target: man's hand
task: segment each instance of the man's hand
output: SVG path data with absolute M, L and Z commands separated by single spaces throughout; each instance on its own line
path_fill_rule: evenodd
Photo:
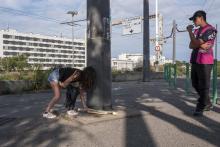
M 192 25 L 188 25 L 186 29 L 187 29 L 188 32 L 192 32 L 192 29 L 195 27 Z

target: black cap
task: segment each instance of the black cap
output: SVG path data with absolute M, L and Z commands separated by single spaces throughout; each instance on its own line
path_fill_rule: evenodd
M 196 17 L 201 17 L 202 16 L 206 21 L 206 12 L 202 10 L 198 10 L 200 11 L 196 11 L 193 16 L 188 19 L 192 21 L 196 19 Z

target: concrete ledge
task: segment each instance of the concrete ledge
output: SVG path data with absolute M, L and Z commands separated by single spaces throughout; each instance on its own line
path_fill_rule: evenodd
M 21 81 L 0 81 L 0 95 L 7 94 L 11 94 L 20 93 L 24 91 L 29 91 L 33 89 L 34 83 L 33 81 L 25 81 L 19 80 Z
M 112 80 L 113 82 L 117 82 L 132 81 L 141 81 L 142 79 L 142 72 L 134 72 L 132 73 L 126 73 L 115 75 L 112 76 Z M 151 79 L 163 79 L 163 73 L 161 72 L 154 73 L 156 72 L 152 73 L 151 74 Z
M 22 80 L 16 81 L 8 81 L 4 80 L 6 81 L 0 81 L 0 95 L 9 94 L 14 94 L 21 93 L 25 91 L 33 91 L 34 87 L 34 82 L 32 81 L 26 81 Z M 131 73 L 128 73 L 120 74 L 112 76 L 112 82 L 117 82 L 134 81 L 141 81 L 142 79 L 142 72 L 135 72 Z M 163 73 L 159 73 L 159 72 L 157 73 L 152 73 L 151 75 L 151 79 L 163 79 Z

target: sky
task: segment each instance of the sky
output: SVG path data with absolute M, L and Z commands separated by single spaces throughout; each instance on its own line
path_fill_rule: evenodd
M 73 19 L 75 20 L 86 19 L 86 0 L 1 0 L 0 7 L 0 29 L 5 29 L 9 28 L 14 29 L 20 32 L 29 32 L 46 35 L 55 36 L 63 36 L 71 38 L 71 27 L 59 23 L 71 20 L 71 16 L 66 14 L 69 10 L 75 10 L 80 13 Z M 196 10 L 205 10 L 207 13 L 207 19 L 209 23 L 213 25 L 218 24 L 220 27 L 220 19 L 218 16 L 220 13 L 220 1 L 218 0 L 158 0 L 159 4 L 159 13 L 163 16 L 164 32 L 164 36 L 169 36 L 171 32 L 173 19 L 175 19 L 180 30 L 185 30 L 186 26 L 191 23 L 188 19 Z M 122 26 L 114 26 L 112 29 L 112 42 L 111 47 L 112 57 L 116 57 L 122 53 L 143 53 L 143 37 L 142 33 L 129 36 L 122 36 Z M 111 16 L 112 20 L 117 19 L 134 17 L 143 15 L 143 0 L 111 0 Z M 189 41 L 188 33 L 177 33 L 176 48 L 177 49 L 176 56 L 177 60 L 185 61 L 189 61 L 191 51 L 188 47 Z M 80 22 L 79 25 L 74 28 L 74 37 L 79 38 L 85 38 L 86 22 Z M 170 60 L 172 57 L 172 39 L 168 39 L 163 47 L 163 55 Z M 155 21 L 153 18 L 150 22 L 150 38 L 155 38 Z M 155 0 L 149 0 L 150 6 L 150 14 L 155 14 Z M 150 44 L 151 50 L 151 55 L 155 54 L 154 49 L 155 45 L 152 43 Z M 220 59 L 220 52 L 218 49 L 218 59 Z M 217 45 L 220 46 L 220 41 Z

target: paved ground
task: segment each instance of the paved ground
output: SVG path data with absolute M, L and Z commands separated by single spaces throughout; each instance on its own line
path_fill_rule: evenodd
M 0 96 L 0 146 L 21 147 L 27 147 L 31 146 L 36 147 L 57 147 L 55 146 L 64 147 L 178 147 L 193 146 L 197 147 L 220 146 L 220 107 L 216 106 L 213 111 L 205 113 L 204 117 L 196 118 L 192 116 L 196 101 L 196 96 L 192 93 L 187 97 L 182 89 L 184 86 L 182 81 L 178 83 L 179 88 L 176 90 L 169 88 L 167 83 L 162 80 L 160 81 L 154 81 L 146 83 L 136 82 L 129 82 L 113 83 L 113 95 L 115 108 L 118 112 L 118 116 L 105 116 L 99 117 L 92 115 L 82 115 L 72 120 L 68 120 L 61 118 L 53 120 L 46 120 L 41 117 L 41 113 L 52 95 L 50 91 L 29 94 L 13 95 Z M 61 112 L 64 112 L 62 100 L 55 108 Z

